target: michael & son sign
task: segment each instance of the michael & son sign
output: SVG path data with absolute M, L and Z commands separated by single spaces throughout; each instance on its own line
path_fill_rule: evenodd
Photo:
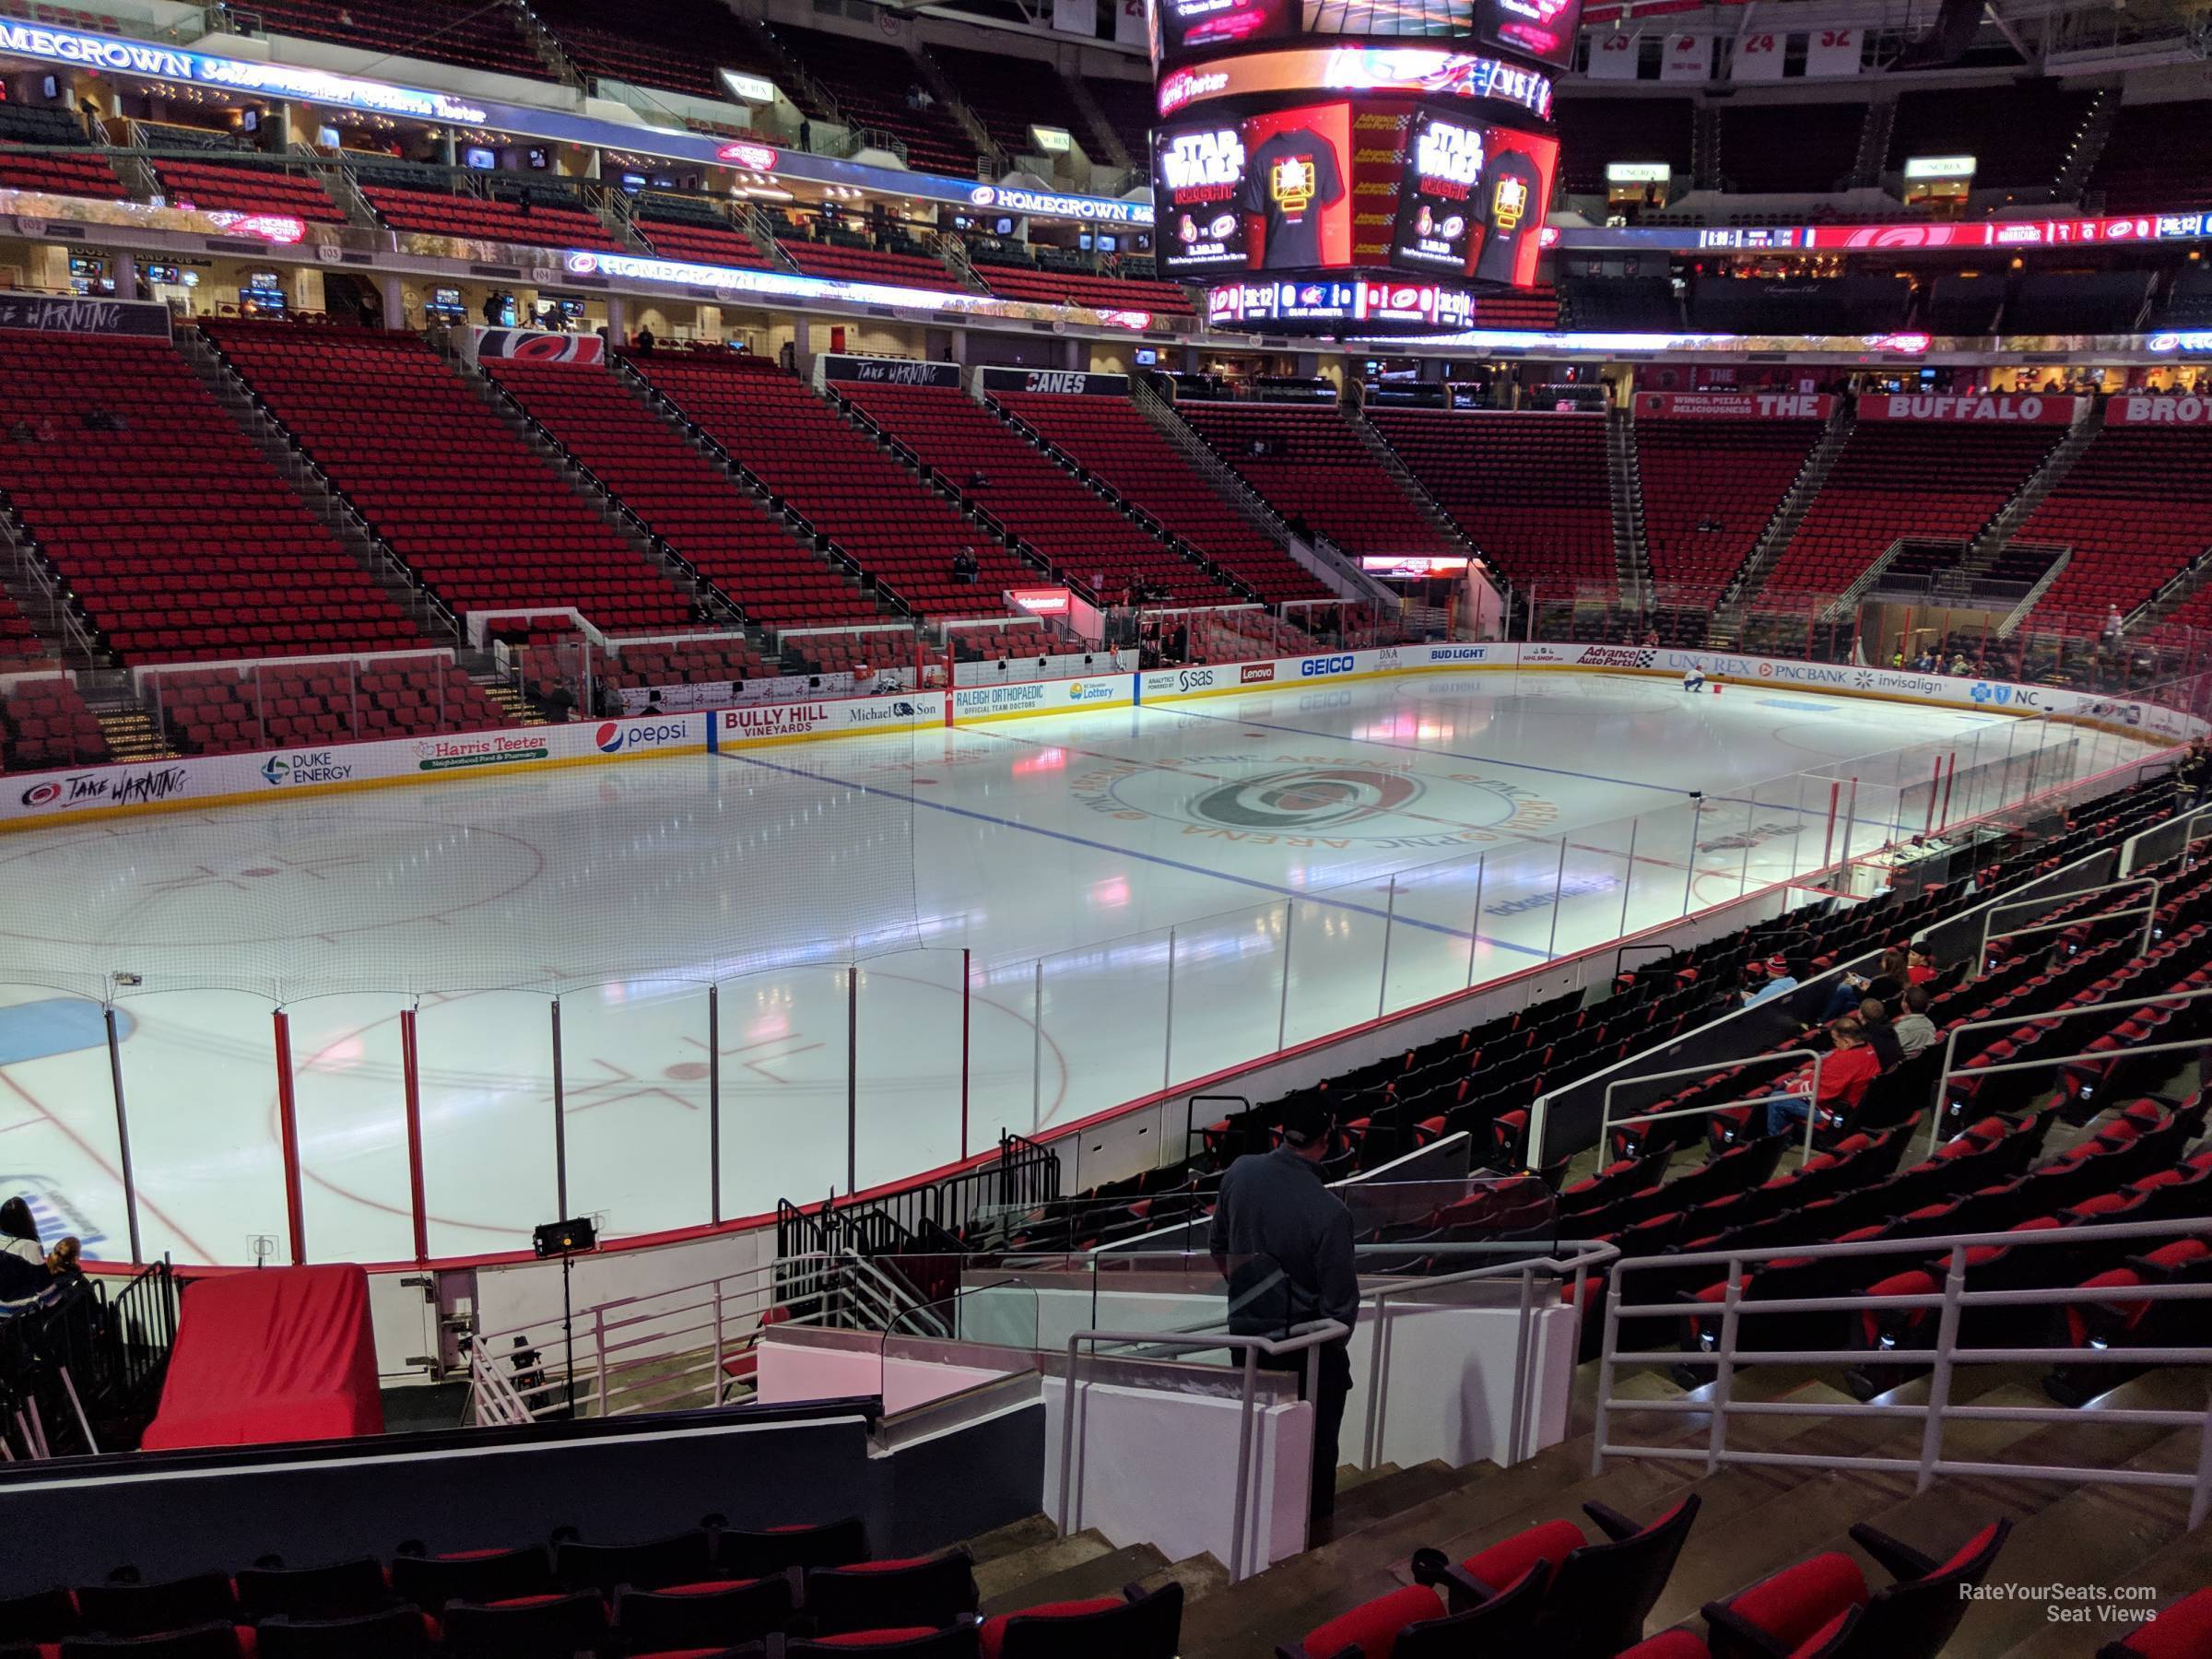
M 1719 653 L 1542 641 L 1526 643 L 1447 642 L 1042 681 L 1016 682 L 867 698 L 818 699 L 618 719 L 56 771 L 0 779 L 0 828 L 18 828 L 123 812 L 240 803 L 408 782 L 427 782 L 560 765 L 739 750 L 766 744 L 918 731 L 927 728 L 1226 696 L 1295 694 L 1312 684 L 1420 674 L 1571 671 L 1631 675 L 1677 681 L 1692 667 L 1717 682 L 1844 696 L 1931 702 L 1993 714 L 2066 718 L 2126 731 L 2150 743 L 2184 741 L 2212 730 L 2204 720 L 2160 705 L 2049 688 Z

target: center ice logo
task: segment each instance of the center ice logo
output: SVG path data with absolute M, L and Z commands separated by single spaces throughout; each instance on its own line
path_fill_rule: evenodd
M 1289 770 L 1219 785 L 1198 797 L 1192 808 L 1200 820 L 1226 827 L 1276 830 L 1306 830 L 1356 822 L 1404 807 L 1422 794 L 1421 781 L 1406 775 L 1356 768 Z

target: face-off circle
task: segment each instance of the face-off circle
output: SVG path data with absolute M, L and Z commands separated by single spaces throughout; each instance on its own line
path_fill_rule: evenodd
M 1409 765 L 1348 764 L 1330 756 L 1249 755 L 1185 757 L 1175 766 L 1102 761 L 1070 781 L 1073 796 L 1090 810 L 1121 820 L 1154 819 L 1179 825 L 1184 835 L 1263 843 L 1277 841 L 1388 849 L 1488 844 L 1514 836 L 1543 833 L 1558 817 L 1556 805 L 1505 779 L 1475 772 L 1421 773 Z

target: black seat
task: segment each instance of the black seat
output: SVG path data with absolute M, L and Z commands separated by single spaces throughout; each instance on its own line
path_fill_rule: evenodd
M 762 1579 L 703 1583 L 653 1591 L 624 1589 L 615 1602 L 615 1635 L 620 1650 L 628 1654 L 714 1647 L 753 1641 L 783 1629 L 791 1619 L 794 1604 L 792 1582 L 785 1574 Z
M 1149 1594 L 1130 1585 L 1119 1606 L 1054 1617 L 1039 1608 L 990 1620 L 985 1630 L 997 1635 L 997 1659 L 1177 1659 L 1183 1587 L 1172 1581 Z
M 29 1643 L 53 1643 L 76 1632 L 82 1627 L 75 1602 L 66 1590 L 57 1587 L 0 1601 L 0 1631 L 7 1641 Z
M 557 1580 L 564 1589 L 593 1589 L 608 1597 L 620 1586 L 647 1590 L 695 1583 L 715 1577 L 714 1545 L 711 1534 L 702 1528 L 636 1544 L 599 1545 L 566 1539 L 556 1546 L 555 1569 Z
M 394 1599 L 380 1562 L 371 1557 L 313 1567 L 290 1569 L 276 1562 L 240 1570 L 234 1577 L 238 1603 L 244 1621 L 256 1624 L 276 1615 L 312 1620 L 339 1619 L 381 1611 Z
M 750 1578 L 771 1576 L 794 1567 L 804 1569 L 841 1566 L 866 1560 L 867 1546 L 865 1524 L 857 1516 L 820 1524 L 784 1527 L 758 1532 L 724 1530 L 717 1538 L 716 1560 L 721 1569 L 735 1577 Z
M 977 1608 L 978 1596 L 969 1551 L 958 1548 L 934 1557 L 816 1570 L 805 1574 L 804 1600 L 811 1634 L 824 1636 L 871 1630 L 924 1625 L 946 1628 Z
M 255 1630 L 259 1659 L 414 1659 L 429 1652 L 424 1615 L 411 1606 L 396 1606 L 376 1613 L 336 1618 L 304 1618 L 280 1615 L 265 1619 Z
M 1794 1565 L 1729 1598 L 1705 1606 L 1713 1659 L 1764 1659 L 1774 1653 L 1804 1650 L 1818 1638 L 1820 1659 L 1936 1659 L 1971 1605 L 1962 1591 L 1983 1580 L 2011 1529 L 2008 1519 L 1983 1527 L 1948 1559 L 1941 1563 L 1865 1524 L 1852 1526 L 1851 1538 L 1891 1572 L 1896 1582 L 1867 1597 L 1863 1578 L 1851 1558 L 1833 1551 Z
M 441 1618 L 445 1650 L 455 1659 L 563 1659 L 581 1651 L 598 1651 L 606 1632 L 606 1606 L 598 1594 L 580 1593 L 527 1597 L 501 1604 L 448 1603 Z
M 489 1602 L 550 1593 L 556 1588 L 547 1550 L 541 1547 L 470 1551 L 434 1557 L 423 1554 L 420 1544 L 402 1544 L 391 1565 L 391 1585 L 399 1597 L 426 1612 L 439 1613 L 449 1601 Z
M 112 1638 L 171 1632 L 214 1621 L 231 1623 L 239 1612 L 229 1579 L 218 1571 L 155 1583 L 116 1581 L 80 1587 L 76 1593 L 80 1628 L 86 1632 Z
M 108 1659 L 125 1654 L 140 1659 L 240 1659 L 243 1652 L 235 1625 L 218 1618 L 164 1632 L 129 1636 L 79 1636 L 65 1639 L 60 1647 L 61 1659 Z

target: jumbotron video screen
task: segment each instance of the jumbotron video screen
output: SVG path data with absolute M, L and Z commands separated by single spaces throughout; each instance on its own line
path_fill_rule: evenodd
M 1544 68 L 1571 61 L 1581 0 L 1408 0 L 1402 6 L 1354 0 L 1158 0 L 1152 15 L 1158 112 L 1151 164 L 1161 274 L 1204 288 L 1209 324 L 1274 332 L 1347 333 L 1448 332 L 1471 327 L 1477 293 L 1533 286 L 1559 147 L 1551 126 L 1552 80 Z

